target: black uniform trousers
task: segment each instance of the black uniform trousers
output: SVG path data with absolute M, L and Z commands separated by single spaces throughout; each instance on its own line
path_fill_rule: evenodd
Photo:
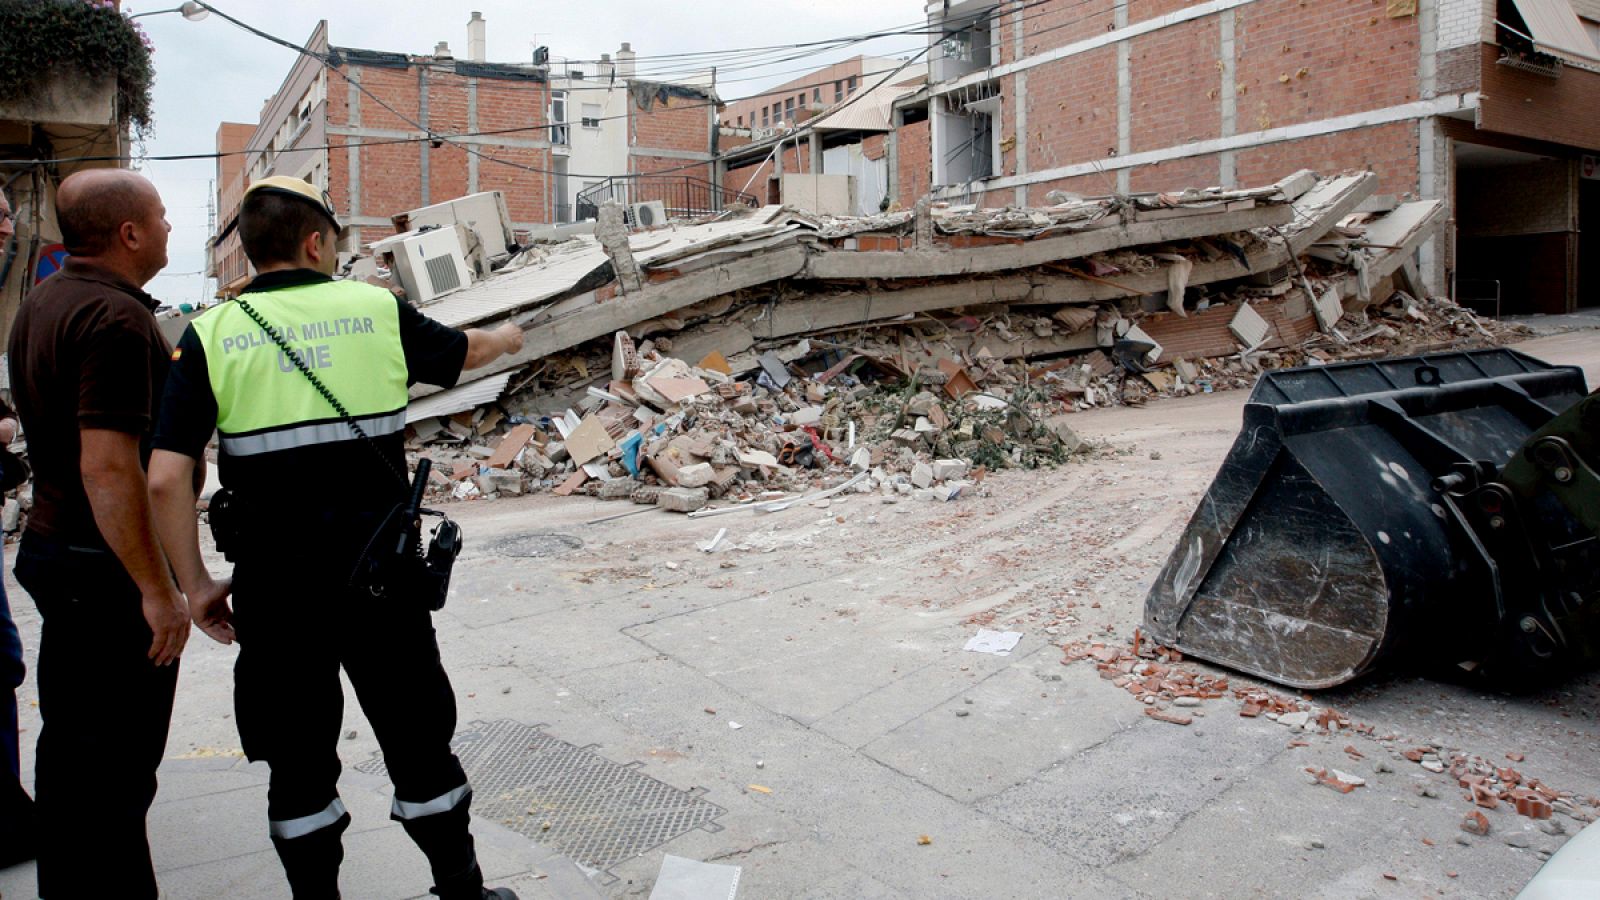
M 246 756 L 270 764 L 268 816 L 273 840 L 296 899 L 337 897 L 342 834 L 351 820 L 337 794 L 344 693 L 338 674 L 342 666 L 374 731 L 395 789 L 392 813 L 429 860 L 437 892 L 444 898 L 482 899 L 482 879 L 469 830 L 470 787 L 449 745 L 457 721 L 454 694 L 441 660 L 429 611 L 421 606 L 374 598 L 346 587 L 355 557 L 349 537 L 371 533 L 372 522 L 358 521 L 337 533 L 300 533 L 294 547 L 282 545 L 282 535 L 241 540 L 233 580 L 234 623 L 240 649 L 235 671 L 236 718 Z
M 42 725 L 37 744 L 35 794 L 38 828 L 38 886 L 43 900 L 104 895 L 105 886 L 114 885 L 116 896 L 143 900 L 158 897 L 145 821 L 157 788 L 156 770 L 164 754 L 178 674 L 178 664 L 158 668 L 147 656 L 153 636 L 143 616 L 141 592 L 110 551 L 76 548 L 27 532 L 19 550 L 14 574 L 40 610 L 43 622 L 37 675 Z

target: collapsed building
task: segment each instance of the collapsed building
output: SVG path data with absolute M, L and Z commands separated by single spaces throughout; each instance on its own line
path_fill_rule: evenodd
M 1268 186 L 1090 198 L 1056 195 L 1050 207 L 989 209 L 924 200 L 915 209 L 862 217 L 823 217 L 780 206 L 738 209 L 697 221 L 630 229 L 620 205 L 603 207 L 595 232 L 520 248 L 493 213 L 389 238 L 352 273 L 395 286 L 432 318 L 457 328 L 516 323 L 527 334 L 524 347 L 449 390 L 415 387 L 408 415 L 408 447 L 436 459 L 437 489 L 459 498 L 547 489 L 695 510 L 714 500 L 768 500 L 816 488 L 880 491 L 892 498 L 950 499 L 990 469 L 1058 462 L 1084 449 L 1062 416 L 1078 410 L 1247 385 L 1264 368 L 1497 342 L 1505 328 L 1423 292 L 1415 255 L 1447 218 L 1441 200 L 1402 202 L 1373 196 L 1378 178 L 1368 171 L 1326 176 L 1301 171 Z

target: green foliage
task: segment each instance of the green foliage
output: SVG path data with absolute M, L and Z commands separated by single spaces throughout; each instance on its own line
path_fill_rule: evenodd
M 3 0 L 0 4 L 0 102 L 9 102 L 28 95 L 47 79 L 69 71 L 95 80 L 109 76 L 116 78 L 119 116 L 123 125 L 131 125 L 142 138 L 152 125 L 152 89 L 154 81 L 150 42 L 138 26 L 123 15 L 107 0 Z

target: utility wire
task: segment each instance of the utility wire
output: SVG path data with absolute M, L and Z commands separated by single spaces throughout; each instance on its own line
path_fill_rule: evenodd
M 251 26 L 207 4 L 202 4 L 225 20 L 252 34 L 316 60 L 357 88 L 363 94 L 424 134 L 416 137 L 361 140 L 287 148 L 298 151 L 341 150 L 365 147 L 428 142 L 448 145 L 491 162 L 539 174 L 584 178 L 607 178 L 611 175 L 558 172 L 501 159 L 456 142 L 451 138 L 480 137 L 542 131 L 574 123 L 550 123 L 504 129 L 463 132 L 436 132 L 422 125 L 384 101 L 358 82 L 353 82 L 326 56 Z M 70 156 L 28 160 L 0 160 L 0 166 L 29 166 L 102 161 L 183 161 L 257 155 L 266 152 L 257 148 L 238 151 L 149 155 L 134 157 L 124 155 Z M 833 84 L 836 78 L 825 81 L 798 85 L 788 85 L 740 98 L 735 103 L 770 96 L 783 96 Z M 803 130 L 784 135 L 785 140 L 810 130 L 812 124 L 855 102 L 860 97 L 888 82 L 884 79 L 866 90 L 858 92 L 842 104 L 824 110 L 823 114 L 809 121 Z M 1106 12 L 1101 11 L 1034 32 L 1034 36 L 1078 24 Z M 658 176 L 702 167 L 713 161 L 705 160 L 648 173 Z M 973 22 L 955 29 L 940 28 L 938 34 L 956 34 L 971 30 L 987 13 L 969 15 Z M 930 44 L 889 73 L 891 78 L 932 50 L 935 44 Z M 1017 3 L 1017 11 L 1045 5 L 1055 0 L 1031 0 Z M 713 101 L 676 107 L 675 111 L 726 105 Z M 568 92 L 578 90 L 612 91 L 610 87 L 565 87 Z M 626 114 L 598 117 L 599 121 L 626 119 Z M 1082 7 L 1093 0 L 1079 0 L 1066 8 Z M 495 89 L 523 90 L 497 85 L 491 85 Z M 480 82 L 479 90 L 490 86 Z

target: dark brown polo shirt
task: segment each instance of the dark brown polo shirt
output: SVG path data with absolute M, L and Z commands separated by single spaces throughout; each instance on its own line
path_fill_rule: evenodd
M 27 529 L 49 538 L 91 548 L 106 546 L 94 521 L 80 475 L 80 428 L 115 430 L 141 437 L 141 462 L 148 462 L 150 437 L 170 363 L 171 348 L 153 316 L 158 301 L 120 276 L 70 257 L 62 270 L 36 286 L 25 299 L 14 322 L 9 343 L 9 361 L 13 399 L 26 433 L 34 480 L 34 506 Z

